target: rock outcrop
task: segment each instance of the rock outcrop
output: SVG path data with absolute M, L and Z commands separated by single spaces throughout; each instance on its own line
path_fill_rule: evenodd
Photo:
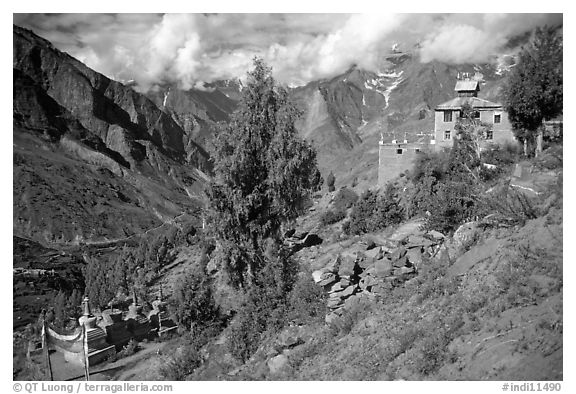
M 195 214 L 200 204 L 199 195 L 210 167 L 207 153 L 167 114 L 146 97 L 129 87 L 99 74 L 28 30 L 13 26 L 13 154 L 14 234 L 46 243 L 96 242 L 118 240 L 148 231 L 187 213 Z

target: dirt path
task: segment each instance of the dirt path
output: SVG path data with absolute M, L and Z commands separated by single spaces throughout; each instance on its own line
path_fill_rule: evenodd
M 160 380 L 161 377 L 158 371 L 159 366 L 163 364 L 163 357 L 156 354 L 159 349 L 161 354 L 166 342 L 160 343 L 139 343 L 140 350 L 133 355 L 121 359 L 114 362 L 99 364 L 90 368 L 90 381 L 97 381 L 128 380 Z M 51 360 L 54 380 L 67 381 L 84 380 L 84 373 L 83 366 L 67 363 L 64 359 L 62 354 L 56 352 L 51 354 Z

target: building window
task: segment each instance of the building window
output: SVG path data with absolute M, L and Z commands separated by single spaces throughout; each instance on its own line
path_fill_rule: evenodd
M 493 130 L 487 130 L 486 133 L 486 139 L 489 140 L 493 140 Z
M 444 133 L 444 140 L 450 140 L 451 138 L 451 132 L 450 130 L 446 130 Z
M 420 153 L 420 148 L 415 148 L 414 151 L 415 149 L 415 153 Z
M 401 155 L 402 153 L 403 155 L 403 149 L 399 148 L 396 150 L 396 153 Z
M 481 118 L 480 117 L 480 112 L 478 111 L 472 111 L 472 118 L 477 119 Z
M 452 122 L 452 111 L 444 111 L 444 122 Z
M 495 114 L 494 117 L 494 123 L 500 123 L 501 121 L 501 114 Z

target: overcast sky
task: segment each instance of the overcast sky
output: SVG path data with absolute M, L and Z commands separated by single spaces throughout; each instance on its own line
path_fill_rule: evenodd
M 184 88 L 201 87 L 204 82 L 244 76 L 251 65 L 252 58 L 256 55 L 263 57 L 273 68 L 276 79 L 283 83 L 300 85 L 316 79 L 331 77 L 343 72 L 354 64 L 371 71 L 379 71 L 383 55 L 389 52 L 393 43 L 399 43 L 400 49 L 414 50 L 414 44 L 419 43 L 421 61 L 438 60 L 451 63 L 482 62 L 493 61 L 493 55 L 502 52 L 509 38 L 531 30 L 537 26 L 562 24 L 562 15 L 555 14 L 370 14 L 221 14 L 215 15 L 193 14 L 14 14 L 14 24 L 29 28 L 94 69 L 112 78 L 124 81 L 134 79 L 143 91 L 161 82 L 175 82 Z

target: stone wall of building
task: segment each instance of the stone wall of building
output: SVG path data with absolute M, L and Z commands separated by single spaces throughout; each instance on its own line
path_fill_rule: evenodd
M 485 141 L 485 144 L 492 144 L 494 143 L 501 144 L 515 141 L 515 139 L 510 121 L 506 112 L 502 110 L 491 110 L 479 110 L 481 122 L 492 125 L 493 135 L 493 139 Z M 459 110 L 452 110 L 452 122 L 444 122 L 444 110 L 437 110 L 435 113 L 435 129 L 434 129 L 436 144 L 436 150 L 440 150 L 443 148 L 448 148 L 452 147 L 454 139 L 456 135 L 455 127 L 459 114 Z M 494 123 L 495 115 L 500 115 L 500 123 Z M 450 139 L 445 139 L 445 132 L 450 130 Z
M 380 140 L 379 147 L 379 156 L 378 185 L 380 187 L 385 186 L 388 182 L 397 177 L 403 172 L 411 169 L 420 152 L 430 149 L 430 145 L 419 143 L 411 143 L 400 141 L 386 143 Z

